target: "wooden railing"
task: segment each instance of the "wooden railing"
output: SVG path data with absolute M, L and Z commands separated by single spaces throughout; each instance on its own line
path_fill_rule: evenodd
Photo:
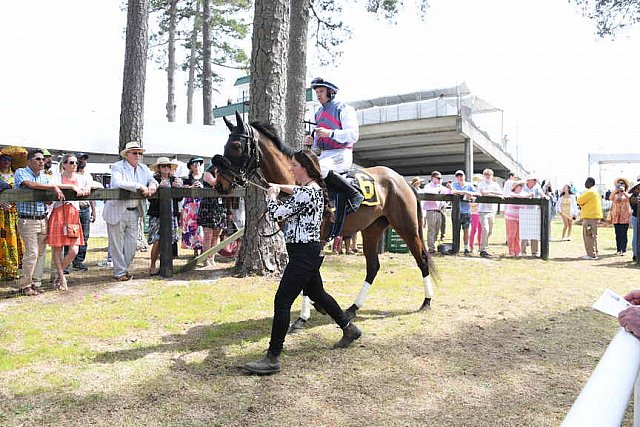
M 549 210 L 549 200 L 545 199 L 505 198 L 485 196 L 480 196 L 475 198 L 474 203 L 514 204 L 531 206 L 532 205 L 540 206 L 541 215 L 540 226 L 540 257 L 546 261 L 549 256 L 550 225 Z M 444 195 L 423 193 L 419 193 L 419 199 L 429 201 L 444 201 L 451 202 L 451 219 L 453 231 L 452 254 L 458 254 L 460 250 L 460 237 L 461 225 L 459 220 L 460 208 L 460 204 L 463 196 L 450 194 Z
M 151 198 L 159 200 L 159 210 L 160 228 L 159 232 L 160 252 L 160 267 L 159 272 L 162 277 L 171 277 L 174 273 L 172 250 L 172 199 L 188 197 L 206 198 L 217 197 L 244 197 L 245 193 L 243 189 L 239 189 L 229 194 L 220 194 L 215 189 L 207 188 L 175 188 L 161 187 Z M 145 199 L 139 192 L 132 192 L 120 189 L 94 189 L 89 196 L 79 197 L 71 190 L 62 190 L 66 199 L 70 201 L 81 200 L 122 200 Z M 0 202 L 28 202 L 43 201 L 48 202 L 57 200 L 56 194 L 52 191 L 24 189 L 11 189 L 0 192 Z

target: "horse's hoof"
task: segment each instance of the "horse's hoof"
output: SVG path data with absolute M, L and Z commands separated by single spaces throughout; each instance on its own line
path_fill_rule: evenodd
M 303 318 L 299 318 L 290 324 L 288 331 L 289 334 L 294 334 L 302 332 L 305 328 L 305 326 L 306 320 L 302 319 Z
M 312 304 L 316 311 L 323 315 L 327 315 L 327 311 L 321 306 L 318 303 L 314 302 Z
M 431 306 L 430 301 L 431 303 L 431 298 L 425 298 L 425 299 L 418 311 L 426 311 L 431 310 Z
M 351 306 L 346 310 L 345 309 L 345 314 L 348 320 L 349 321 L 350 321 L 356 318 L 358 307 L 354 304 Z

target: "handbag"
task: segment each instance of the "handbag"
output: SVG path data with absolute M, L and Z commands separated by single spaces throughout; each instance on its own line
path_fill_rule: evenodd
M 76 238 L 80 236 L 80 224 L 73 224 L 69 223 L 67 218 L 68 214 L 68 207 L 70 210 L 71 205 L 66 204 L 62 206 L 64 217 L 63 230 L 63 235 L 70 238 Z

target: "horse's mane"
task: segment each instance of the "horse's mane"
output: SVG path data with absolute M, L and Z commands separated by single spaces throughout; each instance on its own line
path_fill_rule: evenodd
M 265 122 L 258 121 L 254 121 L 249 124 L 262 134 L 269 138 L 276 147 L 281 152 L 289 157 L 293 157 L 294 149 L 283 142 L 278 135 L 276 130 L 273 125 Z

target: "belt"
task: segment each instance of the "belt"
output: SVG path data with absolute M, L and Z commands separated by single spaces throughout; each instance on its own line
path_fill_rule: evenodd
M 126 208 L 128 211 L 132 211 L 137 210 L 137 207 L 128 207 Z
M 18 214 L 18 217 L 21 219 L 40 220 L 42 220 L 46 218 L 46 214 L 36 215 L 32 215 Z

